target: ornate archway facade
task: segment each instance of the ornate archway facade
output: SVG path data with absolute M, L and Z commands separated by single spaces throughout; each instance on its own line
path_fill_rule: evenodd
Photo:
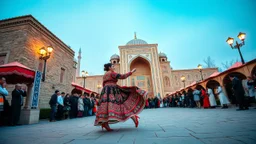
M 142 45 L 131 45 L 119 46 L 120 54 L 120 63 L 122 63 L 122 65 L 120 65 L 120 73 L 125 73 L 132 70 L 131 68 L 133 68 L 133 64 L 139 61 L 144 61 L 144 64 L 148 62 L 147 66 L 148 64 L 150 71 L 148 69 L 146 74 L 142 75 L 138 71 L 138 76 L 142 76 L 140 77 L 130 77 L 127 79 L 122 81 L 120 85 L 126 85 L 131 86 L 133 82 L 137 81 L 137 87 L 140 81 L 142 85 L 138 86 L 141 87 L 147 90 L 149 90 L 150 96 L 159 96 L 164 97 L 163 81 L 159 59 L 158 53 L 157 50 L 157 44 L 144 44 L 146 45 L 140 44 Z M 140 78 L 143 79 L 143 78 L 146 80 L 140 80 Z M 145 83 L 145 85 L 142 84 Z

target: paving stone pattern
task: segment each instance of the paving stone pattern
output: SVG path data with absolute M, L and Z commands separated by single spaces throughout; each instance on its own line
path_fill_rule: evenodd
M 139 128 L 135 128 L 131 119 L 126 122 L 117 124 L 110 126 L 116 131 L 110 132 L 102 131 L 100 127 L 93 126 L 95 116 L 90 117 L 59 121 L 51 123 L 47 121 L 42 121 L 38 124 L 12 127 L 0 127 L 0 143 L 3 144 L 81 144 L 117 144 L 115 143 L 124 144 L 173 144 L 211 144 L 256 144 L 256 109 L 251 109 L 247 111 L 237 111 L 233 108 L 227 109 L 200 109 L 178 108 L 163 108 L 159 109 L 148 109 L 143 111 L 140 115 L 141 118 Z

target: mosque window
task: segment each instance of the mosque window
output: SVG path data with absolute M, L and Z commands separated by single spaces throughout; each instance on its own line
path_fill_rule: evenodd
M 144 82 L 142 81 L 140 82 L 138 82 L 138 87 L 144 87 Z
M 169 87 L 170 85 L 170 80 L 166 75 L 164 78 L 164 83 L 166 87 Z
M 195 75 L 196 79 L 198 79 L 198 75 L 197 74 Z
M 135 86 L 135 82 L 133 77 L 132 80 L 132 86 Z
M 113 61 L 114 64 L 116 64 L 116 61 Z
M 65 70 L 64 68 L 61 68 L 60 79 L 60 83 L 63 83 L 64 80 Z

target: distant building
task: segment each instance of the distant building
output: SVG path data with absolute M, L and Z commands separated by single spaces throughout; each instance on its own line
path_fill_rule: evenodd
M 134 39 L 130 40 L 127 44 L 119 47 L 120 55 L 115 54 L 110 57 L 110 62 L 115 65 L 116 72 L 121 73 L 125 73 L 130 71 L 134 68 L 137 68 L 137 71 L 132 76 L 125 80 L 119 81 L 119 84 L 123 86 L 131 86 L 135 85 L 149 92 L 149 96 L 164 96 L 169 93 L 184 87 L 183 82 L 181 82 L 181 76 L 185 76 L 186 80 L 185 84 L 189 85 L 195 81 L 201 81 L 201 75 L 198 69 L 173 70 L 168 60 L 167 55 L 158 51 L 158 44 L 149 44 L 145 41 L 141 39 L 137 39 L 136 33 L 135 32 Z M 96 75 L 94 76 L 88 76 L 86 79 L 85 86 L 90 89 L 94 91 L 98 92 L 103 88 L 98 85 L 102 85 L 102 81 L 103 75 Z M 213 73 L 217 71 L 217 68 L 207 68 L 202 70 L 203 76 L 205 78 L 209 77 Z M 79 75 L 76 80 L 76 83 L 83 85 L 83 78 Z M 78 66 L 80 65 L 78 60 Z

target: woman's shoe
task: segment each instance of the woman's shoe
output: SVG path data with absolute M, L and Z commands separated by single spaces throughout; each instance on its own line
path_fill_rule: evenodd
M 108 131 L 112 131 L 114 130 L 110 128 L 108 124 L 109 123 L 103 123 L 101 126 L 103 131 L 103 127 L 104 128 Z
M 137 128 L 139 124 L 138 118 L 139 120 L 140 117 L 136 115 L 135 115 L 135 127 Z

